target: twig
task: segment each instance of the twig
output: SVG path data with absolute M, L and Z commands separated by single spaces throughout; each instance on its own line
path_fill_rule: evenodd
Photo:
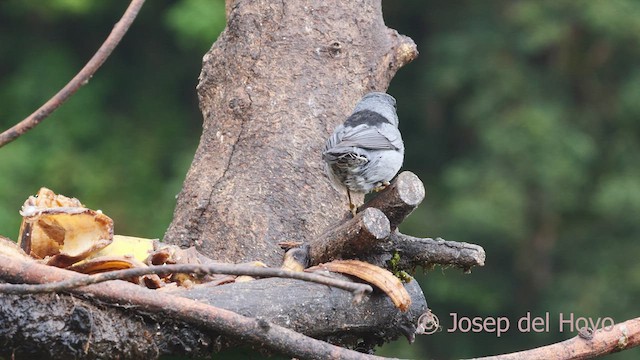
M 134 20 L 143 4 L 145 0 L 132 0 L 129 6 L 118 23 L 117 22 L 110 34 L 102 45 L 88 62 L 72 80 L 68 83 L 57 93 L 36 111 L 20 122 L 9 129 L 0 134 L 0 147 L 1 147 L 14 140 L 36 126 L 73 95 L 81 86 L 85 85 L 97 70 L 107 59 L 123 37 Z
M 168 317 L 185 321 L 248 343 L 287 355 L 303 359 L 383 359 L 383 358 L 341 348 L 319 340 L 314 339 L 281 326 L 275 325 L 265 320 L 249 318 L 230 311 L 192 300 L 148 289 L 127 282 L 94 284 L 73 292 L 124 305 L 134 305 L 141 311 L 150 313 L 163 314 Z M 9 280 L 36 283 L 46 281 L 61 281 L 76 277 L 74 273 L 70 271 L 0 255 L 0 278 Z
M 516 360 L 539 359 L 576 360 L 588 359 L 605 355 L 624 350 L 640 345 L 640 318 L 635 318 L 616 325 L 611 328 L 603 328 L 594 332 L 593 335 L 586 338 L 579 336 L 557 343 L 550 345 L 523 351 L 507 354 L 477 358 L 472 360 Z
M 246 265 L 220 264 L 197 265 L 191 264 L 179 264 L 177 265 L 161 265 L 112 271 L 93 275 L 78 275 L 65 280 L 39 284 L 0 284 L 0 293 L 11 294 L 27 294 L 65 291 L 84 286 L 112 280 L 125 279 L 150 274 L 164 275 L 174 273 L 191 273 L 200 275 L 211 274 L 248 275 L 248 276 L 289 278 L 313 282 L 342 289 L 358 295 L 373 292 L 370 285 L 346 281 L 312 273 L 297 272 L 275 268 L 265 268 Z

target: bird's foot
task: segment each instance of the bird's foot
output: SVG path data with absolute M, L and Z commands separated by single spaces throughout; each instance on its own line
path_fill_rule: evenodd
M 390 182 L 388 181 L 383 181 L 377 186 L 372 191 L 379 192 L 383 190 L 390 185 Z
M 349 204 L 350 211 L 353 217 L 355 217 L 358 209 L 356 205 L 352 203 Z

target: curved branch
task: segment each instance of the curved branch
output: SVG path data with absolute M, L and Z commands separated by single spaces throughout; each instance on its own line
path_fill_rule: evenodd
M 75 289 L 74 293 L 124 305 L 134 305 L 138 311 L 155 314 L 181 320 L 210 330 L 219 332 L 236 339 L 283 354 L 303 359 L 383 359 L 383 358 L 345 349 L 307 336 L 265 320 L 243 316 L 231 311 L 219 308 L 194 300 L 184 298 L 170 294 L 147 289 L 127 282 L 92 284 L 82 289 Z M 73 272 L 66 270 L 0 255 L 0 278 L 35 283 L 66 280 L 76 276 Z
M 200 275 L 213 274 L 244 275 L 262 277 L 275 277 L 297 279 L 335 287 L 352 292 L 356 295 L 372 292 L 372 286 L 333 278 L 317 274 L 297 272 L 275 268 L 265 268 L 246 265 L 222 264 L 197 265 L 191 264 L 180 264 L 178 265 L 162 265 L 113 271 L 92 275 L 78 275 L 64 280 L 39 284 L 0 284 L 0 293 L 9 294 L 28 294 L 65 291 L 80 287 L 112 280 L 125 279 L 150 274 L 166 275 L 173 273 L 191 273 Z
M 640 345 L 640 317 L 617 324 L 609 329 L 605 327 L 596 331 L 592 334 L 586 333 L 564 341 L 546 346 L 518 352 L 479 358 L 473 360 L 505 360 L 528 359 L 543 359 L 576 360 L 588 359 L 621 351 Z
M 135 19 L 145 0 L 132 0 L 129 6 L 118 23 L 117 22 L 112 31 L 103 44 L 85 66 L 81 69 L 79 73 L 56 94 L 37 110 L 17 124 L 0 134 L 0 147 L 9 143 L 36 126 L 47 117 L 74 94 L 81 86 L 85 85 L 98 69 L 110 55 L 126 33 L 128 29 Z

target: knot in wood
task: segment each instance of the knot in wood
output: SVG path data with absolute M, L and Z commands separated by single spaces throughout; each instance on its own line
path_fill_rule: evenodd
M 249 106 L 249 102 L 248 100 L 241 97 L 235 97 L 228 101 L 228 106 L 232 113 L 238 116 L 243 114 Z
M 327 48 L 328 54 L 329 52 L 330 57 L 335 58 L 339 57 L 341 55 L 342 51 L 342 44 L 338 41 L 333 41 Z
M 93 320 L 92 316 L 90 312 L 87 308 L 80 306 L 75 306 L 68 318 L 68 326 L 70 330 L 79 333 L 89 334 L 93 325 Z

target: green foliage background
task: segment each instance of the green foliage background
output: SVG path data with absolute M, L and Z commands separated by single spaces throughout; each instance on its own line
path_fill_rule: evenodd
M 534 347 L 575 336 L 577 331 L 558 331 L 559 315 L 623 320 L 638 316 L 640 293 L 640 120 L 640 3 L 634 0 L 562 0 L 424 1 L 384 2 L 386 23 L 417 41 L 421 56 L 399 72 L 388 91 L 396 97 L 408 155 L 403 168 L 416 172 L 427 185 L 427 200 L 402 227 L 403 232 L 418 236 L 434 236 L 480 244 L 487 252 L 487 265 L 466 276 L 451 268 L 417 272 L 431 308 L 441 319 L 444 331 L 420 338 L 412 348 L 403 340 L 384 346 L 380 354 L 404 357 L 443 359 L 479 356 Z M 175 200 L 199 138 L 201 123 L 195 91 L 201 58 L 224 26 L 223 0 L 148 1 L 123 42 L 87 86 L 36 129 L 0 150 L 0 234 L 16 239 L 20 218 L 17 211 L 26 197 L 43 186 L 80 199 L 90 207 L 101 209 L 115 220 L 117 233 L 161 238 L 171 218 Z M 0 127 L 6 129 L 35 110 L 74 75 L 98 47 L 129 2 L 120 1 L 48 0 L 5 0 L 0 3 Z M 508 317 L 512 327 L 507 334 L 448 332 L 452 325 L 450 312 L 459 316 Z M 529 312 L 535 317 L 550 312 L 550 332 L 522 333 L 515 328 L 517 319 Z M 610 357 L 617 359 L 636 359 L 640 351 L 630 350 Z

